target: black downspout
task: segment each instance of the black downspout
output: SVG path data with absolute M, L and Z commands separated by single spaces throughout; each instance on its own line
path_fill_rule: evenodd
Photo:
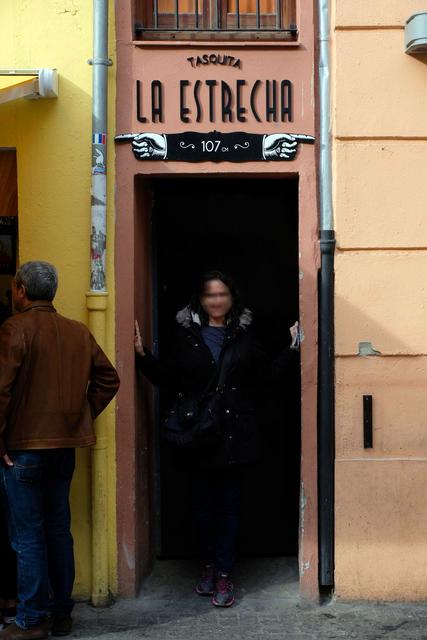
M 334 427 L 334 275 L 335 232 L 331 230 L 320 230 L 321 267 L 319 277 L 319 371 L 318 394 L 318 460 L 319 522 L 319 583 L 321 588 L 332 588 L 334 584 L 334 466 L 335 452 Z

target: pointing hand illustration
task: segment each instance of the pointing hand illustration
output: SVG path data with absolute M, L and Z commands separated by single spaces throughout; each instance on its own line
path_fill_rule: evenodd
M 304 143 L 313 144 L 315 140 L 313 136 L 302 134 L 285 134 L 272 134 L 264 136 L 263 147 L 263 155 L 265 160 L 292 160 L 296 155 L 299 143 Z
M 145 159 L 161 160 L 166 158 L 166 152 L 167 148 L 165 134 L 148 133 L 132 134 L 124 134 L 116 136 L 116 141 L 123 141 L 128 140 L 132 141 L 132 150 L 135 156 L 138 160 Z

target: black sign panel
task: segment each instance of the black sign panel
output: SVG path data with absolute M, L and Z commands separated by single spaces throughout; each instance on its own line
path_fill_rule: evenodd
M 164 160 L 194 162 L 219 162 L 223 161 L 236 162 L 282 160 L 293 160 L 297 153 L 299 144 L 314 144 L 314 136 L 302 134 L 286 133 L 259 134 L 240 132 L 223 133 L 216 130 L 208 133 L 192 132 L 165 134 L 146 132 L 135 134 L 123 134 L 116 136 L 115 141 L 120 142 L 131 142 L 134 155 L 139 160 Z

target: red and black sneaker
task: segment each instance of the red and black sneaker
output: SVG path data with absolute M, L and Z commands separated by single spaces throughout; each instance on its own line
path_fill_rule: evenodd
M 212 600 L 212 605 L 219 607 L 229 607 L 233 605 L 235 601 L 234 594 L 234 587 L 232 583 L 229 578 L 229 574 L 221 572 L 218 572 L 216 579 L 214 592 Z
M 208 564 L 203 567 L 201 576 L 199 581 L 196 587 L 197 594 L 204 596 L 211 595 L 214 593 L 215 577 L 214 564 Z

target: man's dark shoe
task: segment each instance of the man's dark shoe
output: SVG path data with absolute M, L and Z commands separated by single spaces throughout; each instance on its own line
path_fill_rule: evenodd
M 11 624 L 15 621 L 16 613 L 16 607 L 10 607 L 8 608 L 3 608 L 1 612 L 0 619 L 0 625 L 3 624 L 5 628 L 6 627 Z
M 216 578 L 214 592 L 212 602 L 213 605 L 219 607 L 229 607 L 233 605 L 235 601 L 234 594 L 234 587 L 232 583 L 229 578 L 229 574 L 225 573 L 219 572 Z
M 205 596 L 214 594 L 215 573 L 213 564 L 209 564 L 204 566 L 200 579 L 196 587 L 196 592 L 200 595 Z
M 40 640 L 44 639 L 48 637 L 47 625 L 45 624 L 38 625 L 27 629 L 23 629 L 16 625 L 16 623 L 13 623 L 1 631 L 0 632 L 0 639 L 15 640 Z
M 73 621 L 71 615 L 67 614 L 60 616 L 53 616 L 51 620 L 51 635 L 55 637 L 61 637 L 69 635 L 72 631 L 73 625 Z

